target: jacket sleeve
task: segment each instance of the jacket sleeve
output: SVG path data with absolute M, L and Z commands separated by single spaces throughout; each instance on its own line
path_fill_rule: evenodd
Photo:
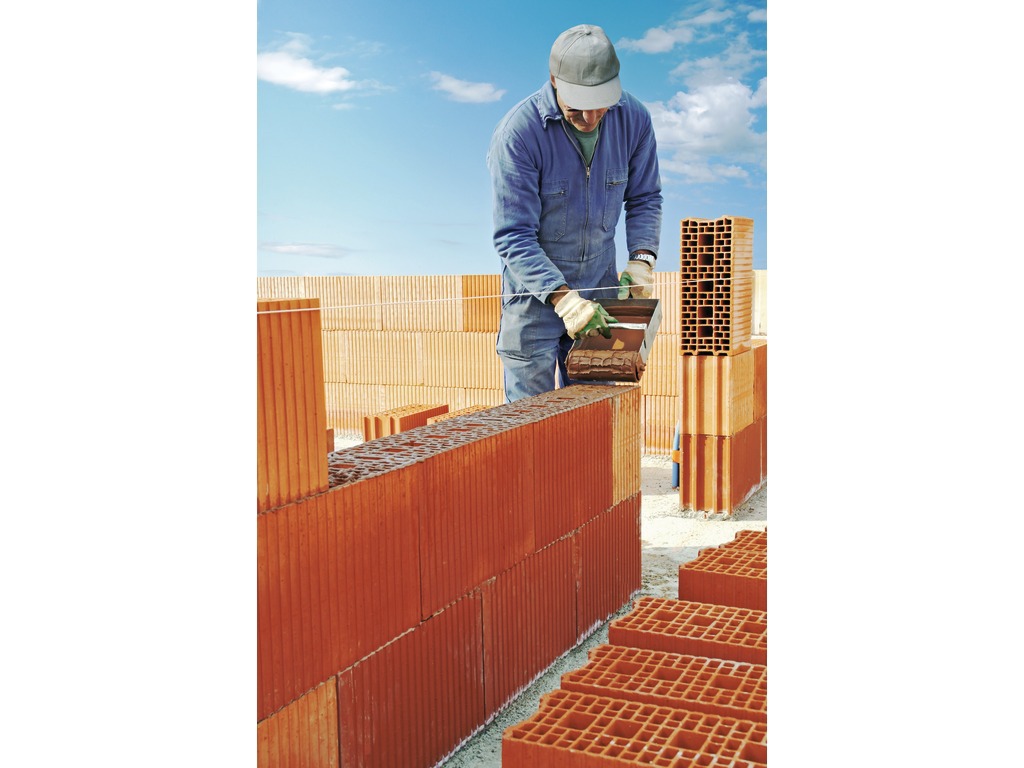
M 549 294 L 567 281 L 551 261 L 539 243 L 540 219 L 541 215 L 540 172 L 537 155 L 531 151 L 521 137 L 507 128 L 498 130 L 493 134 L 487 158 L 492 183 L 494 243 L 495 249 L 516 284 L 542 302 L 546 302 Z
M 642 249 L 650 250 L 657 256 L 659 251 L 662 217 L 662 197 L 655 135 L 649 112 L 640 104 L 643 114 L 637 147 L 630 158 L 628 181 L 624 201 L 627 249 L 629 253 Z

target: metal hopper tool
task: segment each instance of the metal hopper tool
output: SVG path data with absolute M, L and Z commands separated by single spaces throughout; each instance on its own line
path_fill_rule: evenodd
M 638 382 L 641 377 L 661 321 L 660 299 L 599 299 L 598 301 L 617 322 L 608 324 L 611 330 L 611 339 L 598 335 L 576 339 L 566 358 L 567 373 L 571 379 L 586 381 L 607 381 Z

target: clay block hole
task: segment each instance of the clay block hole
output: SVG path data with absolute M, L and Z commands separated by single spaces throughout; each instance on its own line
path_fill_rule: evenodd
M 718 689 L 731 690 L 733 691 L 738 689 L 742 683 L 741 677 L 740 679 L 731 675 L 720 674 L 715 676 L 711 682 L 711 686 Z
M 748 743 L 740 753 L 739 758 L 745 760 L 750 761 L 755 763 L 767 765 L 767 749 L 765 745 L 759 744 Z
M 618 661 L 609 668 L 614 673 L 633 677 L 640 672 L 641 665 L 636 663 L 624 661 Z
M 766 631 L 766 627 L 764 624 L 757 622 L 744 622 L 739 628 L 741 632 L 752 634 L 762 634 Z
M 633 721 L 615 720 L 606 728 L 606 733 L 610 736 L 630 739 L 634 737 L 641 727 L 641 723 Z
M 570 711 L 559 721 L 559 725 L 569 729 L 582 731 L 587 729 L 593 724 L 594 716 L 584 713 L 576 711 Z
M 702 751 L 707 738 L 706 734 L 690 731 L 678 731 L 672 738 L 668 745 L 677 749 L 684 749 L 698 752 Z
M 652 677 L 658 680 L 672 682 L 678 681 L 681 676 L 683 671 L 679 669 L 664 667 L 659 667 L 653 673 Z

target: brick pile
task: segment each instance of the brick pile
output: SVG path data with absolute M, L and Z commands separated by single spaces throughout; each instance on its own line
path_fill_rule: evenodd
M 752 257 L 753 221 L 742 217 L 722 217 L 716 220 L 688 219 L 681 221 L 681 295 L 679 346 L 678 451 L 673 457 L 679 466 L 680 509 L 729 515 L 762 485 L 767 476 L 767 340 L 751 338 Z
M 560 688 L 542 696 L 537 711 L 529 718 L 504 730 L 502 738 L 502 765 L 506 768 L 580 768 L 639 765 L 672 767 L 727 765 L 736 768 L 765 768 L 767 764 L 767 613 L 728 602 L 712 603 L 690 600 L 641 597 L 628 614 L 609 623 L 608 642 L 591 649 L 586 666 L 561 676 Z M 742 532 L 724 546 L 703 552 L 725 551 L 766 557 L 766 532 Z M 716 591 L 726 601 L 739 594 L 725 585 Z M 727 572 L 705 567 L 707 582 Z

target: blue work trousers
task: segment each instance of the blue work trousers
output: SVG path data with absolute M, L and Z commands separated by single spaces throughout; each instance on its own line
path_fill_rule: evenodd
M 575 383 L 592 383 L 569 380 L 566 367 L 566 358 L 574 342 L 567 334 L 563 334 L 560 338 L 538 341 L 530 348 L 530 355 L 526 356 L 519 352 L 512 353 L 505 351 L 498 351 L 503 367 L 505 395 L 506 403 L 546 392 Z

